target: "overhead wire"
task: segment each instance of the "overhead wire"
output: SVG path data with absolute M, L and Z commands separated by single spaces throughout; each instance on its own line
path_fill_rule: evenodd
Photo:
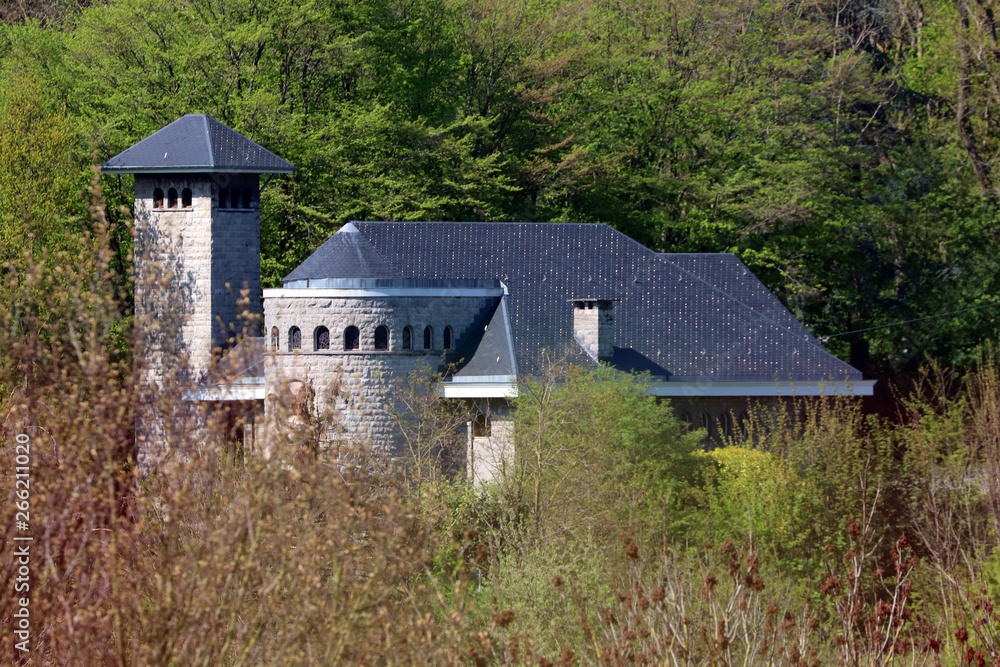
M 952 315 L 988 308 L 1000 306 L 1000 302 L 997 303 L 987 304 L 968 308 L 945 312 L 933 315 L 881 325 L 818 337 L 821 342 L 825 342 L 832 338 L 897 326 Z

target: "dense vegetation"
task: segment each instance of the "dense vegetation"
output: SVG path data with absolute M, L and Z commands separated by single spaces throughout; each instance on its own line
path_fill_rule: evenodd
M 998 255 L 1000 53 L 992 1 L 778 3 L 576 0 L 221 0 L 78 2 L 0 3 L 0 475 L 0 620 L 0 663 L 16 663 L 13 636 L 13 434 L 32 436 L 32 624 L 37 664 L 624 664 L 841 663 L 997 664 L 1000 654 L 1000 359 L 985 342 L 996 338 Z M 137 375 L 129 351 L 141 328 L 130 320 L 130 182 L 121 176 L 94 180 L 93 166 L 188 111 L 209 113 L 301 167 L 263 190 L 264 283 L 274 283 L 347 219 L 606 221 L 656 250 L 737 252 L 830 348 L 872 376 L 906 378 L 894 422 L 863 415 L 856 402 L 817 402 L 751 419 L 749 441 L 709 450 L 644 393 L 642 380 L 556 367 L 523 384 L 516 408 L 517 461 L 496 486 L 478 491 L 439 472 L 456 415 L 413 392 L 409 464 L 401 471 L 363 450 L 333 461 L 314 447 L 308 420 L 290 420 L 269 444 L 275 458 L 234 465 L 222 443 L 192 443 L 181 421 L 172 425 L 171 443 L 198 454 L 143 479 L 132 468 Z
M 958 387 L 945 372 L 932 375 L 903 401 L 907 412 L 899 425 L 862 415 L 858 402 L 843 399 L 799 404 L 793 411 L 752 414 L 747 441 L 705 451 L 702 432 L 688 432 L 636 377 L 555 365 L 521 385 L 515 408 L 516 458 L 495 484 L 479 489 L 443 474 L 433 457 L 463 449 L 441 437 L 456 416 L 433 400 L 413 401 L 412 459 L 390 462 L 362 449 L 317 450 L 312 419 L 326 419 L 298 400 L 268 408 L 276 430 L 259 430 L 258 453 L 245 462 L 225 445 L 225 429 L 203 439 L 178 419 L 164 436 L 173 452 L 187 452 L 142 478 L 130 465 L 138 373 L 118 352 L 118 313 L 107 227 L 99 221 L 88 246 L 64 251 L 57 262 L 89 267 L 81 282 L 41 262 L 26 269 L 12 302 L 0 303 L 0 345 L 15 363 L 0 366 L 0 384 L 14 389 L 1 400 L 5 466 L 12 471 L 14 434 L 28 434 L 31 444 L 30 657 L 15 651 L 13 587 L 19 576 L 14 475 L 1 476 L 0 659 L 4 664 L 167 665 L 399 664 L 490 665 L 989 664 L 1000 659 L 1000 357 L 987 351 Z M 164 391 L 158 408 L 179 415 L 180 392 Z
M 30 231 L 34 247 L 67 244 L 86 227 L 78 194 L 86 184 L 85 165 L 104 160 L 186 112 L 207 112 L 287 158 L 301 169 L 265 189 L 263 231 L 265 284 L 272 285 L 348 219 L 596 221 L 609 223 L 658 251 L 736 251 L 818 336 L 833 336 L 828 347 L 872 377 L 912 376 L 926 357 L 967 368 L 978 343 L 996 333 L 998 150 L 1000 51 L 992 2 L 897 1 L 743 2 L 557 0 L 322 0 L 308 3 L 279 0 L 119 0 L 91 5 L 48 0 L 0 10 L 1 131 L 0 138 L 0 258 L 7 260 Z M 128 178 L 105 179 L 112 222 L 131 201 Z M 115 238 L 116 271 L 124 288 L 130 238 L 123 226 Z M 845 336 L 837 334 L 962 310 L 966 312 Z M 41 217 L 24 229 L 30 208 Z

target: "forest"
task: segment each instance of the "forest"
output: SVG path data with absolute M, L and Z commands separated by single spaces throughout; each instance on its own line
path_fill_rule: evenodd
M 1000 357 L 997 346 L 1000 227 L 1000 45 L 994 0 L 730 0 L 28 0 L 0 3 L 0 511 L 0 661 L 5 664 L 172 665 L 366 664 L 576 665 L 862 664 L 1000 664 Z M 243 460 L 221 446 L 144 477 L 134 468 L 136 377 L 133 360 L 131 181 L 94 167 L 185 113 L 207 113 L 287 159 L 299 170 L 273 179 L 261 194 L 262 284 L 271 287 L 348 220 L 603 222 L 659 252 L 735 252 L 830 350 L 875 380 L 889 400 L 879 416 L 846 399 L 797 404 L 794 419 L 752 415 L 747 440 L 710 447 L 645 393 L 644 379 L 556 366 L 523 382 L 514 410 L 517 455 L 511 474 L 485 490 L 443 473 L 436 457 L 452 445 L 439 438 L 455 415 L 434 401 L 413 403 L 432 435 L 412 445 L 420 456 L 400 464 L 368 451 L 316 452 L 307 427 L 279 434 L 283 461 Z M 29 575 L 18 569 L 17 512 L 30 501 L 34 540 Z M 30 442 L 30 492 L 15 479 L 18 437 Z M 17 649 L 18 611 L 30 609 L 31 652 Z M 18 602 L 19 585 L 29 584 L 30 605 Z M 184 423 L 169 436 L 184 446 Z
M 51 0 L 1 4 L 0 118 L 0 261 L 18 260 L 21 248 L 64 247 L 89 231 L 85 192 L 91 167 L 186 113 L 207 113 L 289 160 L 300 170 L 268 185 L 263 202 L 264 286 L 273 286 L 347 220 L 588 221 L 608 223 L 656 251 L 735 252 L 831 350 L 870 377 L 909 381 L 928 358 L 958 369 L 970 367 L 977 345 L 997 334 L 997 173 L 1000 48 L 992 3 L 915 1 L 743 2 L 552 0 L 375 0 L 300 2 L 269 0 L 120 1 L 94 4 Z M 107 177 L 104 184 L 110 222 L 121 223 L 132 194 L 128 177 Z M 116 225 L 114 269 L 125 291 L 131 241 L 125 225 Z

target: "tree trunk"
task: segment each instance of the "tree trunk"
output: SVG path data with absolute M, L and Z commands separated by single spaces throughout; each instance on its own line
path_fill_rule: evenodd
M 971 162 L 981 189 L 981 195 L 985 197 L 992 194 L 992 188 L 988 166 L 982 158 L 977 147 L 974 132 L 969 117 L 970 72 L 969 27 L 969 13 L 966 4 L 962 1 L 959 5 L 961 27 L 959 39 L 959 54 L 960 58 L 959 71 L 958 96 L 956 115 L 956 121 L 962 144 Z

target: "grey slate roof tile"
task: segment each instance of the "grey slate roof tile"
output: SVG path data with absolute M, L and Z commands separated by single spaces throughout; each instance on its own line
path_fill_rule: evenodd
M 808 330 L 794 317 L 735 255 L 728 253 L 659 253 L 661 258 L 698 277 L 756 311 L 800 335 L 809 335 Z
M 101 166 L 104 173 L 195 173 L 202 172 L 225 173 L 290 173 L 295 170 L 291 164 L 239 133 L 205 114 L 188 114 L 171 123 L 112 158 Z
M 460 348 L 445 361 L 456 363 L 456 370 L 451 374 L 455 377 L 517 376 L 517 365 L 506 304 L 506 297 L 501 297 L 467 335 Z
M 349 223 L 345 225 L 315 252 L 283 279 L 285 282 L 315 279 L 372 278 L 392 278 L 400 276 L 398 269 L 361 234 L 353 224 Z
M 657 375 L 720 380 L 861 380 L 860 373 L 827 352 L 756 279 L 742 273 L 742 264 L 727 254 L 695 257 L 660 256 L 606 225 L 557 223 L 406 223 L 357 222 L 361 234 L 407 278 L 501 279 L 509 289 L 507 302 L 514 347 L 521 372 L 534 372 L 540 351 L 583 355 L 573 338 L 572 298 L 615 298 L 615 365 L 625 369 L 648 370 Z

